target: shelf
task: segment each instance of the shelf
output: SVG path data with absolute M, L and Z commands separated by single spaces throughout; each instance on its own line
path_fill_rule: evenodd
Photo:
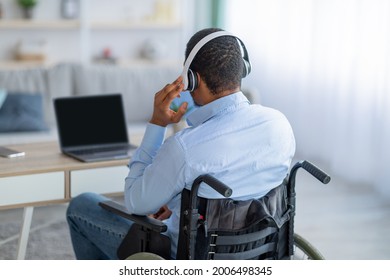
M 25 20 L 22 19 L 18 20 L 0 20 L 0 29 L 52 29 L 59 30 L 76 29 L 80 27 L 80 21 L 76 20 Z
M 66 29 L 77 29 L 81 26 L 79 20 L 24 20 L 0 20 L 0 29 Z M 135 22 L 119 21 L 107 22 L 101 21 L 103 22 L 92 22 L 88 25 L 90 29 L 104 30 L 123 29 L 155 29 L 159 30 L 164 29 L 174 29 L 182 27 L 180 22 Z
M 135 67 L 139 68 L 146 67 L 168 67 L 177 68 L 180 72 L 182 65 L 182 61 L 176 60 L 167 60 L 161 59 L 157 60 L 137 59 L 118 59 L 116 63 L 110 64 L 111 63 L 106 64 L 102 62 L 93 61 L 88 65 L 101 66 L 106 65 L 116 67 Z M 47 67 L 53 66 L 59 63 L 64 63 L 60 61 L 52 61 L 48 60 L 42 61 L 25 61 L 11 60 L 7 61 L 3 60 L 5 61 L 0 61 L 0 70 L 11 70 L 15 69 L 17 70 L 26 68 Z M 68 63 L 73 63 L 72 61 Z
M 16 70 L 29 68 L 33 68 L 48 67 L 52 65 L 54 65 L 55 64 L 49 61 L 23 61 L 11 60 L 9 61 L 0 61 L 0 70 Z
M 138 22 L 120 21 L 106 22 L 102 21 L 102 22 L 95 21 L 90 23 L 90 28 L 93 29 L 104 30 L 127 29 L 155 29 L 159 30 L 164 29 L 174 29 L 182 27 L 180 22 L 157 22 L 153 21 L 149 22 Z

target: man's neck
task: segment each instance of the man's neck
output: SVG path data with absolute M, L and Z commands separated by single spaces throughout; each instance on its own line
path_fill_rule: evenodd
M 216 94 L 211 94 L 213 93 L 209 92 L 211 98 L 210 98 L 208 103 L 209 103 L 220 98 L 236 93 L 240 91 L 240 88 L 238 87 L 233 90 L 226 90 Z

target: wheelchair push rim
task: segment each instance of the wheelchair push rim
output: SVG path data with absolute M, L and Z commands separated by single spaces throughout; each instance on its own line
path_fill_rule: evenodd
M 294 244 L 295 246 L 294 250 L 294 254 L 291 259 L 298 260 L 323 260 L 325 259 L 323 255 L 309 242 L 304 238 L 298 234 L 294 232 Z

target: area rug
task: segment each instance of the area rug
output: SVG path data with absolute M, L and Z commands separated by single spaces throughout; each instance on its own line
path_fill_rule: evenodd
M 75 259 L 71 244 L 70 236 L 67 224 L 65 220 L 57 221 L 59 220 L 54 220 L 50 221 L 43 221 L 32 224 L 27 247 L 25 260 L 68 260 Z M 0 260 L 9 260 L 16 259 L 17 255 L 18 241 L 18 236 L 20 228 L 20 221 L 11 221 L 6 223 L 0 223 Z

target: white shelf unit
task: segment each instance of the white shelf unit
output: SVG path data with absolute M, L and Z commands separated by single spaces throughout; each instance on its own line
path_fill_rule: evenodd
M 172 18 L 147 17 L 135 19 L 126 18 L 122 16 L 98 17 L 99 12 L 94 12 L 97 2 L 89 0 L 81 0 L 80 5 L 80 11 L 78 19 L 70 20 L 58 17 L 46 18 L 42 12 L 36 17 L 29 20 L 13 18 L 6 18 L 0 19 L 0 39 L 2 43 L 0 47 L 0 67 L 3 68 L 7 66 L 40 64 L 39 62 L 29 61 L 23 62 L 15 61 L 12 52 L 17 43 L 22 40 L 29 41 L 38 40 L 47 42 L 48 49 L 47 61 L 41 64 L 50 64 L 66 61 L 88 63 L 93 62 L 95 57 L 100 56 L 105 48 L 111 48 L 113 55 L 119 61 L 140 60 L 140 50 L 147 41 L 162 43 L 166 52 L 161 59 L 168 60 L 177 60 L 182 58 L 185 29 L 185 23 L 182 12 L 185 5 L 179 0 L 166 0 L 167 3 L 174 3 L 175 14 Z M 49 5 L 48 1 L 42 1 L 41 8 L 45 5 Z M 50 0 L 50 6 L 54 4 Z M 99 1 L 100 5 L 105 2 Z M 131 2 L 127 0 L 126 5 Z

